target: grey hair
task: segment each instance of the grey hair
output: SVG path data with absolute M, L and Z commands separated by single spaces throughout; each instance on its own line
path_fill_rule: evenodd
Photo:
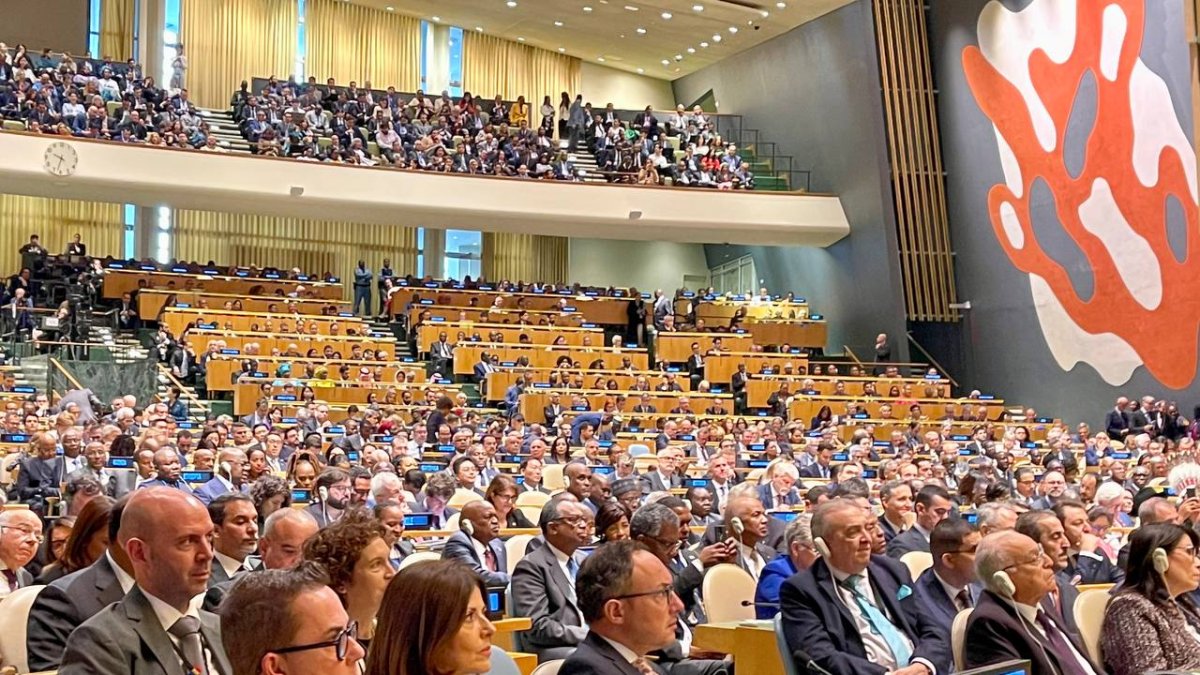
M 758 497 L 758 485 L 750 481 L 746 481 L 734 486 L 730 488 L 727 496 L 727 500 L 731 500 L 740 497 Z
M 1016 538 L 1029 539 L 1027 536 L 1012 530 L 1006 530 L 989 534 L 981 540 L 977 547 L 975 555 L 975 567 L 979 580 L 990 590 L 996 591 L 995 578 L 996 573 L 1003 571 L 1012 565 L 1012 559 L 1007 550 L 1007 546 Z
M 388 472 L 383 472 L 372 476 L 371 481 L 370 488 L 372 496 L 378 500 L 383 492 L 390 489 L 403 489 L 403 485 L 401 480 L 396 474 Z
M 679 517 L 671 508 L 659 503 L 651 503 L 638 508 L 630 519 L 630 536 L 635 539 L 639 536 L 657 537 L 663 532 L 664 528 L 671 528 L 678 532 L 679 524 Z
M 1009 511 L 1015 518 L 1018 514 L 1016 509 L 1012 505 L 1001 502 L 988 502 L 981 505 L 976 508 L 976 526 L 979 528 L 987 527 L 991 531 L 996 527 L 1002 514 Z
M 813 544 L 812 524 L 813 514 L 809 513 L 800 513 L 792 522 L 788 524 L 785 530 L 784 537 L 787 548 L 790 550 L 793 544 L 798 542 L 805 547 L 811 548 Z
M 1125 489 L 1122 485 L 1113 481 L 1108 481 L 1100 484 L 1095 493 L 1095 500 L 1097 504 L 1101 504 L 1123 496 Z
M 289 508 L 281 508 L 271 513 L 265 520 L 260 538 L 263 539 L 270 539 L 275 528 L 283 521 L 304 521 L 311 522 L 316 525 L 316 521 L 311 514 L 304 510 Z
M 863 508 L 857 501 L 845 498 L 835 498 L 821 504 L 814 510 L 811 522 L 811 533 L 814 538 L 819 537 L 824 538 L 827 533 L 828 521 L 831 515 L 839 512 L 851 510 L 861 513 Z

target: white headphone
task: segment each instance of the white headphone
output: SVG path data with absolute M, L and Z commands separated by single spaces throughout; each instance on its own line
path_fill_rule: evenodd
M 1005 571 L 997 571 L 992 576 L 992 582 L 995 592 L 1007 599 L 1012 599 L 1017 589 L 1010 575 Z
M 1159 547 L 1154 549 L 1151 560 L 1154 570 L 1161 575 L 1165 575 L 1170 568 L 1170 563 L 1168 554 L 1165 549 Z
M 826 558 L 830 557 L 830 550 L 825 540 L 821 537 L 815 537 L 813 540 L 814 549 L 819 553 L 821 557 Z

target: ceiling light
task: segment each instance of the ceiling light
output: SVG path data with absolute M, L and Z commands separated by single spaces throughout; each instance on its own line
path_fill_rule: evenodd
M 637 73 L 642 74 L 645 72 L 644 69 L 639 67 L 639 68 L 636 69 Z
M 479 32 L 483 32 L 483 30 L 484 30 L 482 26 L 476 26 L 475 29 L 475 31 Z
M 561 21 L 554 21 L 554 25 L 557 27 L 563 27 L 564 23 Z
M 637 33 L 643 35 L 647 33 L 646 29 L 642 27 L 635 28 Z
M 688 47 L 686 51 L 690 54 L 695 54 L 696 52 L 695 48 L 691 47 Z
M 597 57 L 597 60 L 602 63 L 605 62 L 605 58 L 601 56 L 602 57 Z
M 662 12 L 661 17 L 665 20 L 669 20 L 673 18 L 673 17 L 672 13 L 668 12 Z
M 508 0 L 506 3 L 507 7 L 511 8 L 515 8 L 517 6 L 517 2 L 514 0 Z
M 393 6 L 387 6 L 386 9 L 388 11 L 395 11 Z
M 787 5 L 786 2 L 781 1 L 776 3 L 776 7 L 779 9 L 786 9 Z
M 624 8 L 628 11 L 630 11 L 635 12 L 640 10 L 637 6 L 629 5 L 625 5 Z
M 564 47 L 559 47 L 558 50 L 561 53 L 565 53 L 565 51 L 566 51 Z
M 735 34 L 738 32 L 738 28 L 735 26 L 730 26 L 728 30 L 731 34 Z
M 668 66 L 670 65 L 670 61 L 667 59 L 663 59 L 661 62 L 663 66 Z
M 676 61 L 681 61 L 684 57 L 681 55 L 683 54 L 676 54 L 674 58 L 675 58 Z
M 699 4 L 697 4 L 692 6 L 692 10 L 696 12 L 701 12 L 704 10 L 704 6 Z
M 722 36 L 719 34 L 714 34 L 711 39 L 715 42 L 719 42 L 722 40 Z
M 518 36 L 517 39 L 518 42 L 525 42 L 525 38 L 520 36 Z
M 584 6 L 582 9 L 584 12 L 589 13 L 593 11 L 593 8 L 590 6 Z
M 699 43 L 699 44 L 701 48 L 706 48 L 709 46 L 709 42 L 703 41 Z
M 432 16 L 431 18 L 433 22 L 440 22 L 441 20 L 440 16 Z
M 762 18 L 766 18 L 769 17 L 769 12 L 765 10 L 761 10 L 760 14 Z M 752 24 L 753 22 L 748 20 L 748 24 Z

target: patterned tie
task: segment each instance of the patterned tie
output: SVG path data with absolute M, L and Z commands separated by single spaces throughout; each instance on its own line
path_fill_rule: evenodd
M 864 580 L 863 575 L 851 575 L 842 582 L 842 586 L 850 591 L 867 620 L 873 632 L 884 640 L 892 654 L 895 658 L 898 666 L 902 668 L 908 666 L 912 655 L 910 650 L 902 634 L 896 627 L 859 589 L 859 582 Z
M 190 673 L 198 673 L 203 674 L 207 672 L 204 654 L 200 634 L 200 622 L 196 617 L 188 616 L 183 616 L 172 625 L 168 632 L 179 640 L 181 650 L 188 664 Z
M 18 576 L 13 570 L 5 568 L 2 572 L 10 592 L 16 591 L 19 586 Z
M 969 592 L 964 588 L 955 596 L 956 605 L 960 611 L 972 608 L 972 604 Z
M 579 568 L 578 562 L 572 557 L 569 557 L 567 564 L 567 569 L 568 575 L 572 583 L 574 584 L 576 580 L 576 576 Z
M 485 554 L 484 556 L 487 569 L 492 572 L 496 572 L 497 570 L 496 557 L 494 552 L 489 546 L 485 546 Z
M 638 657 L 630 662 L 637 670 L 645 675 L 657 675 L 657 673 L 644 657 Z
M 1075 657 L 1068 638 L 1053 622 L 1045 612 L 1039 609 L 1036 616 L 1037 623 L 1045 633 L 1054 653 L 1059 655 L 1058 664 L 1063 675 L 1091 675 L 1091 671 L 1082 667 Z

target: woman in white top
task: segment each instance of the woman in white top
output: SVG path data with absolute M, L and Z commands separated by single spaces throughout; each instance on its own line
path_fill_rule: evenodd
M 182 89 L 184 86 L 186 71 L 188 66 L 183 43 L 176 46 L 176 55 L 172 62 L 172 75 L 170 84 L 170 88 L 175 90 Z
M 541 120 L 540 127 L 546 130 L 548 135 L 552 135 L 555 127 L 554 120 L 555 109 L 551 102 L 550 96 L 546 95 L 540 109 Z

